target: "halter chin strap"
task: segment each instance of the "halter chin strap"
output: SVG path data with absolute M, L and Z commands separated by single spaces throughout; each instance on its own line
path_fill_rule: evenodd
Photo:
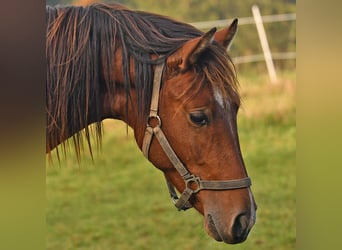
M 166 137 L 161 128 L 161 120 L 158 114 L 159 97 L 162 75 L 165 63 L 163 63 L 156 66 L 153 84 L 152 96 L 149 116 L 147 120 L 147 125 L 142 146 L 142 150 L 146 158 L 148 159 L 150 146 L 154 135 L 178 173 L 181 175 L 185 183 L 185 189 L 179 198 L 172 182 L 166 179 L 167 184 L 171 198 L 175 206 L 180 210 L 185 210 L 192 207 L 189 201 L 192 195 L 197 193 L 202 190 L 228 190 L 246 188 L 251 185 L 251 179 L 247 177 L 241 179 L 231 180 L 202 180 L 198 177 L 190 173 L 180 160 L 170 145 Z

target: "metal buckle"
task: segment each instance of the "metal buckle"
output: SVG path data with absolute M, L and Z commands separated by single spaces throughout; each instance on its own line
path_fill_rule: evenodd
M 190 175 L 190 178 L 186 179 L 185 178 L 185 182 L 186 188 L 191 189 L 193 193 L 196 193 L 200 191 L 201 189 L 202 191 L 202 187 L 200 178 L 194 175 Z M 195 187 L 197 188 L 193 189 L 191 186 L 194 182 L 196 186 Z

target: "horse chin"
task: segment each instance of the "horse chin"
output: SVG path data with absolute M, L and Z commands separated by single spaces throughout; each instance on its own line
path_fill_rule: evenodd
M 234 238 L 225 230 L 220 230 L 219 226 L 215 224 L 213 217 L 209 214 L 208 214 L 205 219 L 205 228 L 209 236 L 216 240 L 217 241 L 222 242 L 222 241 L 228 244 L 235 244 L 240 243 L 246 240 L 247 236 L 238 238 Z

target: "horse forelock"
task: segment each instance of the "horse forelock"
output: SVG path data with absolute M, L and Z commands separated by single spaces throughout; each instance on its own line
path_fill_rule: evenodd
M 229 112 L 228 102 L 233 103 L 239 107 L 241 100 L 238 90 L 238 83 L 235 68 L 231 59 L 224 49 L 224 48 L 216 44 L 213 44 L 207 48 L 205 52 L 201 55 L 196 64 L 191 66 L 189 69 L 193 76 L 189 78 L 188 86 L 185 86 L 183 91 L 180 97 L 186 95 L 185 102 L 195 97 L 200 90 L 202 90 L 205 85 L 209 85 L 212 90 L 214 99 L 225 109 Z
M 214 44 L 208 48 L 207 54 L 203 55 L 204 59 L 199 66 L 201 70 L 205 76 L 206 81 L 210 83 L 214 94 L 214 97 L 219 103 L 221 106 L 223 103 L 224 108 L 228 109 L 227 105 L 227 101 L 239 106 L 241 101 L 241 99 L 238 90 L 238 84 L 236 72 L 234 65 L 231 59 L 224 49 L 223 47 Z M 220 96 L 217 96 L 218 92 Z

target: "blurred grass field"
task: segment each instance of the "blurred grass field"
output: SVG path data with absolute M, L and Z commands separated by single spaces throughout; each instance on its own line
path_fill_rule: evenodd
M 102 150 L 95 154 L 93 163 L 86 149 L 79 166 L 72 148 L 67 156 L 58 165 L 56 155 L 52 154 L 53 164 L 46 163 L 46 195 L 47 199 L 46 212 L 46 249 L 56 250 L 67 249 L 121 249 L 144 249 L 148 250 L 161 249 L 235 249 L 269 249 L 284 250 L 295 249 L 296 237 L 296 112 L 295 98 L 296 92 L 296 72 L 284 72 L 279 75 L 280 80 L 278 85 L 270 84 L 267 75 L 239 75 L 240 89 L 243 100 L 243 106 L 239 112 L 238 120 L 240 143 L 247 169 L 253 183 L 252 189 L 258 206 L 257 221 L 246 242 L 238 245 L 228 245 L 217 242 L 207 235 L 203 226 L 203 217 L 193 209 L 183 212 L 178 212 L 171 203 L 162 173 L 151 165 L 143 156 L 136 145 L 131 130 L 126 135 L 126 125 L 118 121 L 105 121 Z

